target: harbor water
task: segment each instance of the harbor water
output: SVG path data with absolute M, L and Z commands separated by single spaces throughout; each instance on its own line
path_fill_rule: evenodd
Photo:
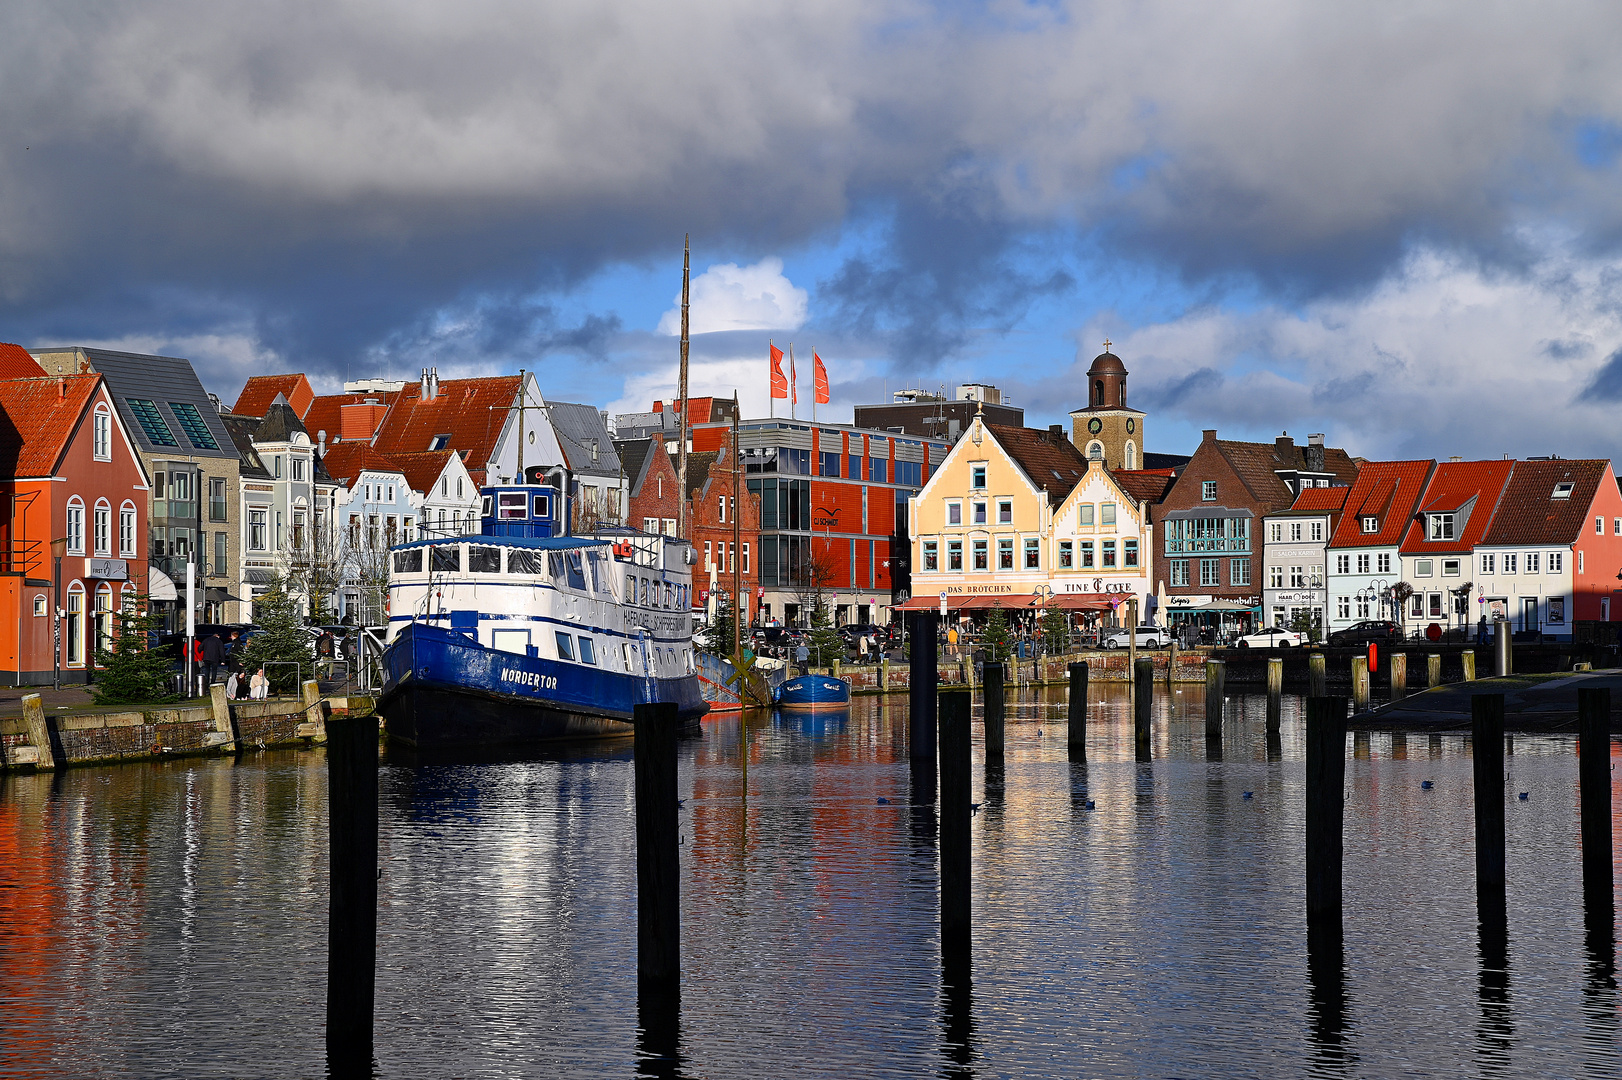
M 1462 735 L 1352 735 L 1347 743 L 1343 964 L 1309 970 L 1304 915 L 1303 737 L 1300 699 L 1285 699 L 1281 737 L 1269 747 L 1261 697 L 1230 700 L 1220 752 L 1205 739 L 1202 688 L 1156 692 L 1151 761 L 1138 760 L 1124 687 L 1093 687 L 1086 765 L 1068 761 L 1063 690 L 1021 690 L 1008 704 L 1005 768 L 986 773 L 975 728 L 972 982 L 942 976 L 933 806 L 914 799 L 905 696 L 857 698 L 848 714 L 714 718 L 681 747 L 682 995 L 679 1015 L 639 1028 L 633 782 L 629 741 L 480 761 L 424 760 L 388 750 L 381 768 L 376 1070 L 383 1077 L 927 1077 L 1622 1076 L 1622 1020 L 1609 943 L 1584 932 L 1574 736 L 1513 736 L 1507 762 L 1508 948 L 1484 948 L 1475 913 L 1471 747 Z M 327 887 L 326 766 L 319 749 L 0 776 L 0 1077 L 318 1077 L 324 1075 Z

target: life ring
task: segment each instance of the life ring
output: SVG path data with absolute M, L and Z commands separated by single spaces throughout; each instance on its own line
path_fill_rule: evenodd
M 633 559 L 635 550 L 633 544 L 628 541 L 614 542 L 612 550 L 615 557 L 624 560 Z

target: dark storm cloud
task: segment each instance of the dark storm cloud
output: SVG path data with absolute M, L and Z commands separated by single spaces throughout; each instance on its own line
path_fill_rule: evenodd
M 1589 402 L 1613 402 L 1622 401 L 1622 349 L 1618 349 L 1611 354 L 1592 377 L 1583 391 L 1579 400 Z

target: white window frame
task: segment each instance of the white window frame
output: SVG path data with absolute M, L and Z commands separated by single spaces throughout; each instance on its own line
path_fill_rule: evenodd
M 95 408 L 93 422 L 93 458 L 98 461 L 111 461 L 111 412 L 105 403 L 98 403 Z
M 66 517 L 66 538 L 68 542 L 67 551 L 69 555 L 85 555 L 85 510 L 82 500 L 77 496 L 72 496 L 67 506 Z
M 1433 513 L 1428 515 L 1429 519 L 1428 538 L 1433 541 L 1455 539 L 1455 514 L 1450 513 Z
M 1217 498 L 1217 482 L 1213 480 L 1202 481 L 1201 496 L 1203 501 L 1215 501 Z
M 93 508 L 92 525 L 92 546 L 96 557 L 110 557 L 112 550 L 112 526 L 111 521 L 112 511 L 109 501 L 100 498 Z

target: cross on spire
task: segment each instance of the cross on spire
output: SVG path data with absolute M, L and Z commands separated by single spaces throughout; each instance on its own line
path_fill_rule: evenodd
M 1106 339 L 1103 343 L 1103 348 L 1106 353 L 1110 351 L 1112 344 L 1110 340 Z

